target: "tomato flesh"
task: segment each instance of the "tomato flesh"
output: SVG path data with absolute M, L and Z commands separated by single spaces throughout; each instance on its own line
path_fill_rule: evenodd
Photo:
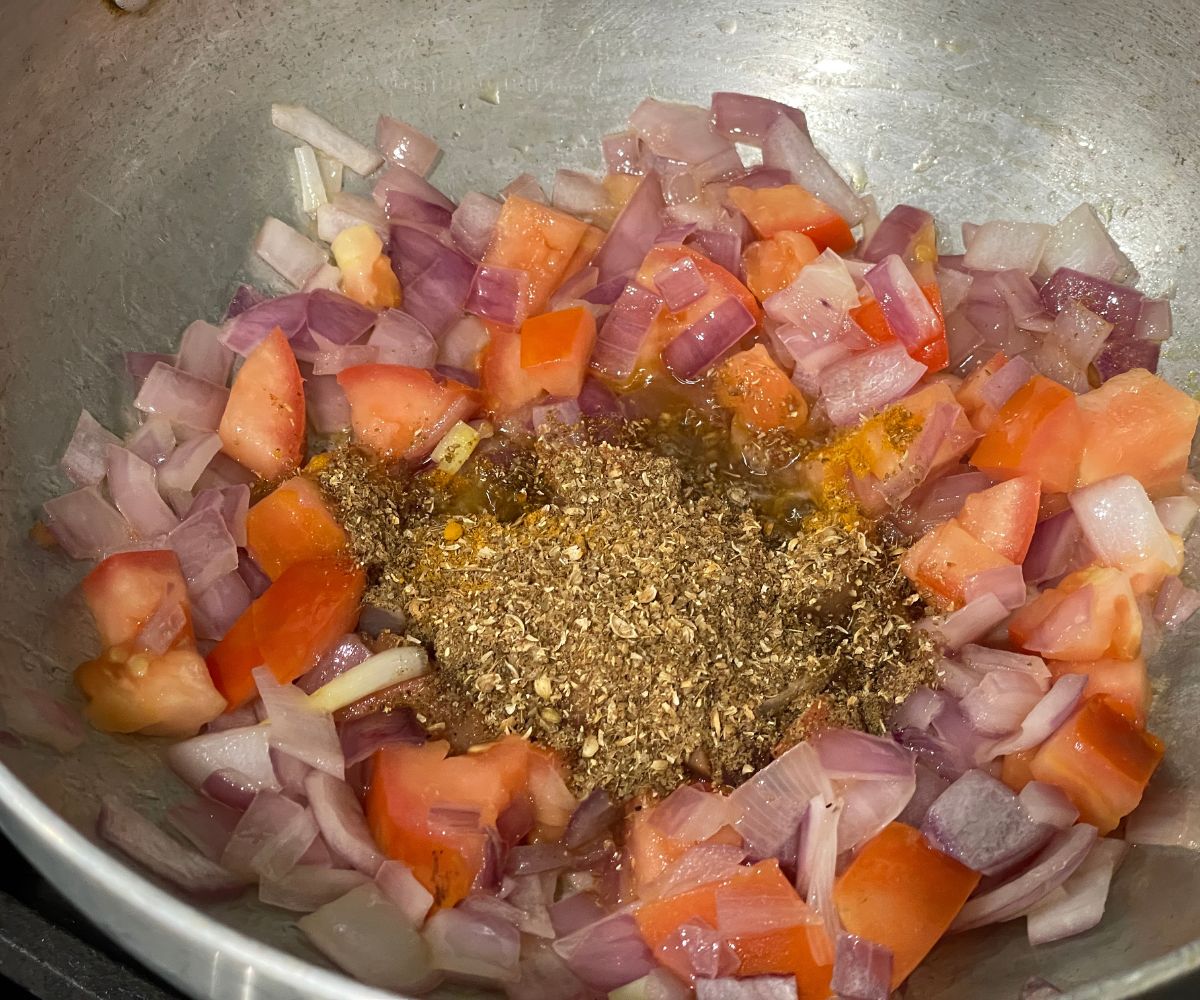
M 846 221 L 830 206 L 798 185 L 789 184 L 777 187 L 754 189 L 734 186 L 728 190 L 728 198 L 746 218 L 760 238 L 767 239 L 778 233 L 787 231 L 798 232 L 808 237 L 820 251 L 828 248 L 840 253 L 852 249 L 856 242 Z
M 1031 475 L 1023 475 L 968 496 L 957 519 L 968 533 L 1013 563 L 1021 563 L 1027 554 L 1038 519 L 1041 492 L 1039 479 Z
M 596 337 L 595 318 L 587 308 L 580 306 L 549 313 L 544 313 L 526 320 L 520 330 L 520 366 L 539 388 L 556 397 L 575 398 L 581 390 Z
M 282 483 L 273 492 L 250 508 L 247 518 L 247 546 L 260 567 L 273 581 L 294 564 L 314 559 L 336 558 L 347 554 L 349 542 L 345 532 L 331 512 L 319 487 L 311 480 L 301 475 Z

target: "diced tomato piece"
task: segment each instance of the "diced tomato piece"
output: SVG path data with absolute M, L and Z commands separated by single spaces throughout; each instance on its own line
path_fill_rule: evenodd
M 973 427 L 982 434 L 986 434 L 997 416 L 998 410 L 985 400 L 982 395 L 982 390 L 987 381 L 1008 362 L 1007 356 L 1002 351 L 977 367 L 966 376 L 956 393 L 957 398 L 966 411 Z
M 726 878 L 671 896 L 641 904 L 633 913 L 643 938 L 660 962 L 687 980 L 692 972 L 683 957 L 670 947 L 672 936 L 680 926 L 698 919 L 721 933 L 739 959 L 738 976 L 795 974 L 801 997 L 828 997 L 831 963 L 819 961 L 816 954 L 832 955 L 832 950 L 821 924 L 779 870 L 777 861 L 770 859 L 748 868 L 741 868 Z M 748 933 L 741 927 L 721 927 L 721 913 L 753 911 L 755 907 L 769 906 L 773 913 L 793 905 L 797 923 L 790 926 L 765 927 L 762 931 Z
M 728 190 L 728 198 L 747 219 L 759 237 L 765 239 L 784 231 L 799 232 L 809 237 L 819 250 L 829 248 L 840 253 L 854 248 L 855 240 L 848 224 L 833 208 L 798 185 L 790 184 L 777 187 L 752 189 L 734 186 Z
M 586 374 L 596 336 L 595 318 L 583 305 L 532 317 L 522 324 L 520 332 L 520 366 L 539 387 L 553 396 L 573 398 L 579 395 Z
M 1103 835 L 1111 832 L 1139 803 L 1148 781 L 1161 760 L 1164 750 L 1162 741 L 1131 722 L 1108 695 L 1098 694 L 1087 699 L 1065 723 L 1040 746 L 1029 767 L 1035 779 L 1056 785 L 1064 790 L 1080 812 L 1080 821 L 1095 825 Z
M 488 322 L 489 341 L 484 349 L 481 370 L 481 387 L 484 411 L 493 416 L 500 417 L 514 413 L 540 397 L 544 392 L 531 373 L 521 366 L 521 338 L 518 330 Z
M 448 757 L 449 744 L 441 740 L 420 746 L 392 745 L 379 750 L 374 757 L 372 775 L 365 804 L 368 824 L 381 850 L 390 858 L 405 862 L 433 896 L 438 907 L 452 907 L 469 894 L 486 861 L 487 827 L 493 827 L 509 807 L 528 794 L 531 769 L 542 759 L 527 741 L 511 735 L 477 753 Z M 466 827 L 444 814 L 459 810 L 478 813 L 478 828 Z
M 980 880 L 980 875 L 929 845 L 919 830 L 894 821 L 866 844 L 835 883 L 834 899 L 842 924 L 848 932 L 889 948 L 893 954 L 892 989 L 897 988 L 924 958 L 947 929 Z
M 1034 778 L 1029 769 L 1030 762 L 1036 752 L 1036 748 L 1031 750 L 1019 751 L 1005 755 L 1001 761 L 1001 780 L 1012 790 L 1018 793 Z
M 348 538 L 330 509 L 319 487 L 311 480 L 303 476 L 296 476 L 280 485 L 273 492 L 250 508 L 247 518 L 247 546 L 260 566 L 273 581 L 292 565 L 309 560 L 345 556 L 348 551 Z
M 292 565 L 247 609 L 217 646 L 208 655 L 207 662 L 214 682 L 233 710 L 246 702 L 256 691 L 251 670 L 265 664 L 280 683 L 290 683 L 312 668 L 342 635 L 352 630 L 356 624 L 365 587 L 365 577 L 361 569 L 336 559 L 319 559 Z
M 1010 561 L 1016 563 L 1022 562 L 1028 550 L 1038 519 L 1041 492 L 1039 479 L 1031 475 L 1024 475 L 1001 483 L 967 497 L 958 519 L 965 531 Z
M 607 236 L 606 231 L 594 225 L 587 225 L 574 253 L 563 270 L 563 277 L 564 281 L 590 264 L 600 246 Z
M 426 369 L 384 364 L 367 364 L 344 369 L 336 378 L 349 400 L 354 441 L 386 458 L 413 461 L 425 457 L 452 425 L 470 417 L 478 407 L 478 393 L 453 379 L 440 380 Z
M 528 279 L 524 290 L 525 300 L 523 314 L 529 316 L 542 311 L 551 293 L 568 274 L 575 254 L 588 229 L 587 224 L 553 208 L 512 195 L 504 203 L 483 263 L 518 269 L 526 272 Z
M 383 248 L 382 240 L 370 225 L 364 224 L 345 229 L 332 241 L 331 248 L 341 274 L 341 289 L 347 297 L 369 308 L 377 310 L 400 307 L 403 298 L 400 283 Z
M 849 315 L 867 335 L 875 342 L 881 344 L 895 340 L 895 336 L 884 315 L 882 308 L 874 297 L 869 297 L 858 306 L 851 309 Z
M 168 550 L 119 553 L 104 560 L 83 581 L 82 590 L 105 647 L 100 656 L 77 667 L 74 679 L 88 701 L 86 714 L 95 727 L 104 731 L 180 737 L 192 735 L 224 710 L 226 700 L 217 692 L 195 647 L 186 585 L 176 555 Z M 177 609 L 178 621 L 175 633 L 165 644 L 156 641 L 153 652 L 140 638 L 141 629 L 156 615 Z
M 773 359 L 763 345 L 759 344 L 748 350 L 732 355 L 717 367 L 712 376 L 717 402 L 732 412 L 735 420 L 742 428 L 762 433 L 778 429 L 798 438 L 803 432 L 807 423 L 808 407 L 803 395 Z
M 1078 485 L 1086 485 L 1120 474 L 1133 475 L 1151 494 L 1162 495 L 1177 492 L 1180 478 L 1185 472 L 1200 413 L 1200 403 L 1145 369 L 1136 369 L 1115 376 L 1098 388 L 1079 397 L 1078 403 L 1083 425 L 1083 452 L 1078 474 Z
M 949 351 L 942 310 L 940 289 L 935 280 L 918 286 L 935 312 L 938 322 L 921 341 L 911 346 L 906 345 L 906 349 L 911 357 L 925 365 L 932 372 L 942 371 L 949 363 Z M 851 310 L 849 315 L 875 343 L 887 343 L 897 339 L 878 301 L 871 296 Z
M 565 782 L 561 762 L 551 751 L 526 741 L 530 755 L 528 789 L 534 812 L 535 825 L 530 838 L 541 841 L 557 841 L 561 838 L 577 805 L 578 801 Z
M 653 813 L 653 805 L 646 803 L 630 811 L 626 822 L 624 843 L 630 864 L 634 894 L 640 896 L 646 888 L 652 885 L 664 872 L 684 854 L 690 845 L 668 837 L 650 820 Z
M 638 363 L 639 368 L 652 373 L 661 373 L 663 369 L 660 359 L 661 352 L 676 335 L 713 310 L 729 297 L 736 297 L 754 317 L 757 323 L 761 321 L 762 310 L 754 295 L 733 275 L 702 254 L 680 246 L 665 245 L 653 247 L 642 262 L 635 279 L 639 285 L 657 294 L 654 278 L 661 270 L 686 258 L 690 259 L 708 286 L 708 292 L 682 310 L 673 313 L 662 308 L 647 334 Z
M 971 461 L 976 467 L 999 478 L 1010 478 L 1024 473 L 1039 477 L 1043 492 L 1066 492 L 1074 486 L 1083 448 L 1083 429 L 1075 395 L 1069 390 L 1041 375 L 1036 375 L 1004 404 L 993 423 L 973 453 Z
M 742 258 L 743 269 L 746 276 L 746 284 L 757 298 L 762 301 L 791 284 L 804 266 L 816 259 L 821 253 L 811 239 L 803 233 L 785 230 L 775 233 L 771 238 L 754 241 L 743 251 Z
M 1150 693 L 1147 669 L 1144 657 L 1136 656 L 1129 660 L 1108 659 L 1089 661 L 1050 661 L 1048 665 L 1054 678 L 1069 674 L 1085 674 L 1088 681 L 1083 693 L 1084 698 L 1099 694 L 1109 695 L 1109 706 L 1124 715 L 1138 727 L 1144 728 Z
M 1048 659 L 1091 661 L 1107 658 L 1128 660 L 1138 656 L 1142 634 L 1141 614 L 1128 576 L 1119 570 L 1105 567 L 1092 567 L 1069 575 L 1054 588 L 1046 590 L 1014 613 L 1009 623 L 1009 636 L 1015 645 Z
M 236 375 L 219 428 L 223 451 L 242 465 L 264 479 L 275 479 L 295 471 L 303 460 L 306 434 L 303 383 L 295 357 L 283 332 L 277 327 L 252 352 Z
M 960 460 L 978 437 L 955 395 L 953 387 L 945 381 L 936 381 L 924 386 L 919 390 L 903 398 L 895 405 L 920 418 L 923 427 L 939 407 L 949 407 L 953 412 L 953 422 L 929 464 L 929 479 Z
M 901 564 L 902 571 L 926 599 L 943 608 L 956 608 L 963 604 L 965 597 L 965 586 L 969 577 L 982 571 L 1011 565 L 1010 561 L 968 533 L 956 519 L 952 519 L 934 528 L 910 547 Z

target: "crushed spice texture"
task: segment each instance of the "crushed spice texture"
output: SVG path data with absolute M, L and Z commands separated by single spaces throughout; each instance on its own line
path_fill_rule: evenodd
M 696 492 L 679 460 L 635 447 L 576 439 L 565 432 L 541 440 L 520 458 L 502 453 L 468 463 L 457 490 L 427 490 L 386 477 L 358 452 L 335 451 L 319 473 L 372 580 L 368 601 L 406 614 L 410 634 L 432 649 L 450 711 L 480 715 L 491 734 L 519 733 L 559 750 L 580 790 L 602 785 L 618 796 L 671 789 L 692 776 L 732 785 L 820 725 L 839 724 L 881 733 L 894 706 L 932 675 L 933 654 L 926 633 L 914 627 L 922 612 L 897 566 L 897 555 L 842 518 L 813 513 L 789 537 L 769 534 L 748 504 L 734 504 L 738 491 Z

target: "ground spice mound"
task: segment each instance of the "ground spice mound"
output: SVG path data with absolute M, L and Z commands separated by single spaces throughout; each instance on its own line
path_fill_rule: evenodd
M 932 657 L 924 634 L 913 627 L 920 613 L 892 554 L 855 527 L 816 516 L 785 542 L 767 535 L 755 513 L 722 495 L 699 495 L 686 488 L 678 461 L 635 448 L 563 438 L 539 441 L 523 473 L 538 504 L 514 517 L 490 513 L 448 514 L 431 498 L 418 499 L 371 473 L 361 457 L 336 453 L 321 474 L 375 583 L 369 599 L 407 613 L 409 632 L 433 650 L 450 704 L 464 713 L 481 712 L 489 731 L 523 733 L 562 752 L 580 789 L 601 785 L 620 795 L 673 788 L 690 772 L 732 785 L 768 761 L 774 748 L 802 739 L 809 725 L 835 723 L 881 732 L 892 707 L 931 676 Z

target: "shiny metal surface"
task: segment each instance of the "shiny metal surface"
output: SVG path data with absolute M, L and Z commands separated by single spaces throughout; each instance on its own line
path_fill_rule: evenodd
M 1165 371 L 1186 387 L 1200 340 L 1199 22 L 1189 0 L 1170 2 L 862 3 L 713 3 L 552 0 L 525 3 L 371 0 L 155 1 L 142 16 L 119 15 L 105 0 L 0 0 L 0 560 L 0 685 L 69 687 L 69 672 L 91 641 L 71 587 L 81 570 L 34 548 L 25 535 L 38 504 L 63 488 L 54 467 L 81 405 L 113 418 L 128 395 L 116 371 L 124 348 L 163 349 L 195 317 L 215 318 L 246 267 L 248 244 L 264 213 L 295 217 L 289 140 L 269 127 L 270 101 L 304 102 L 365 139 L 384 110 L 437 135 L 449 152 L 434 178 L 452 194 L 497 188 L 525 168 L 547 180 L 556 166 L 596 167 L 598 135 L 615 128 L 643 94 L 703 102 L 712 89 L 747 89 L 804 106 L 818 143 L 886 208 L 904 199 L 933 209 L 951 246 L 960 221 L 1000 216 L 1053 221 L 1084 198 L 1111 214 L 1112 231 L 1143 273 L 1142 288 L 1175 294 L 1177 338 L 1166 351 Z M 248 905 L 200 912 L 159 891 L 87 839 L 100 792 L 114 789 L 153 809 L 179 793 L 160 769 L 153 743 L 92 736 L 66 759 L 33 750 L 1 752 L 0 825 L 56 884 L 131 950 L 195 997 L 363 999 L 382 995 L 326 971 L 279 915 Z M 1011 997 L 1034 971 L 1085 998 L 1127 997 L 1200 966 L 1200 866 L 1183 851 L 1133 849 L 1101 927 L 1084 937 L 1031 952 L 1019 924 L 951 939 L 911 980 L 909 999 Z M 1153 724 L 1170 742 L 1161 785 L 1200 790 L 1200 746 L 1190 732 L 1200 704 L 1193 636 L 1176 637 L 1153 666 L 1158 697 Z

